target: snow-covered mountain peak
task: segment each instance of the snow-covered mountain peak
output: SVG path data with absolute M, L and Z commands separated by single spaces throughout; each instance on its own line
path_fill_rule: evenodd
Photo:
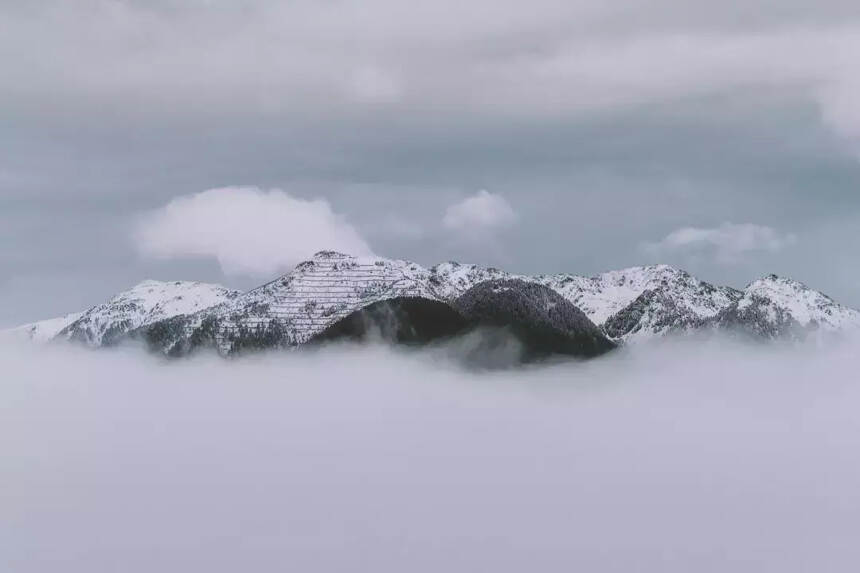
M 225 346 L 242 333 L 262 331 L 269 332 L 277 331 L 279 337 L 285 337 L 293 343 L 302 343 L 353 311 L 377 301 L 398 297 L 418 297 L 437 299 L 430 282 L 430 271 L 413 262 L 372 256 L 354 256 L 332 251 L 320 251 L 308 260 L 297 264 L 292 271 L 237 298 L 218 312 L 219 339 Z M 207 317 L 201 316 L 193 320 L 192 328 Z
M 789 317 L 802 327 L 819 327 L 825 330 L 835 330 L 847 327 L 860 327 L 860 312 L 837 303 L 827 295 L 815 290 L 796 280 L 771 274 L 750 283 L 744 291 L 743 297 L 737 303 L 738 311 L 742 313 L 757 309 L 772 322 L 777 321 L 780 316 Z
M 860 314 L 791 279 L 769 275 L 751 283 L 744 291 L 707 283 L 682 270 L 665 264 L 631 267 L 590 276 L 566 274 L 528 276 L 516 275 L 491 267 L 453 262 L 440 263 L 429 269 L 410 261 L 321 250 L 286 274 L 244 294 L 220 286 L 196 282 L 146 280 L 78 316 L 69 316 L 20 327 L 17 334 L 40 340 L 54 337 L 80 341 L 92 346 L 110 345 L 129 333 L 159 322 L 159 338 L 171 347 L 192 335 L 213 339 L 224 350 L 245 345 L 300 345 L 352 313 L 384 300 L 419 298 L 451 305 L 465 292 L 483 282 L 515 279 L 548 287 L 581 310 L 592 322 L 617 341 L 632 342 L 661 335 L 716 326 L 744 330 L 761 337 L 773 338 L 816 330 L 835 330 L 860 325 Z
M 188 314 L 229 301 L 237 297 L 241 293 L 218 285 L 198 282 L 146 280 L 113 297 L 107 302 L 91 308 L 59 332 L 58 337 L 79 341 L 92 346 L 108 344 L 130 331 L 163 319 L 183 314 Z
M 526 280 L 533 280 L 526 277 L 516 276 L 492 267 L 485 267 L 474 264 L 466 264 L 450 261 L 435 265 L 430 270 L 430 278 L 432 286 L 439 297 L 444 300 L 453 300 L 474 286 L 484 281 L 511 278 L 520 278 Z
M 639 266 L 605 272 L 591 277 L 561 274 L 537 277 L 539 281 L 556 290 L 580 308 L 597 324 L 601 324 L 632 303 L 646 291 L 663 290 L 665 296 L 675 297 L 682 306 L 694 313 L 706 317 L 714 315 L 737 298 L 736 291 L 727 287 L 716 287 L 672 266 L 662 265 Z

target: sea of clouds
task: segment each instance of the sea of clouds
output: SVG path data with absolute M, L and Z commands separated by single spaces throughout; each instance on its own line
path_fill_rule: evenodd
M 169 363 L 130 349 L 94 352 L 64 347 L 0 346 L 0 571 L 35 572 L 433 571 L 749 572 L 846 571 L 860 561 L 860 455 L 860 351 L 853 341 L 829 347 L 748 347 L 716 341 L 628 349 L 588 362 L 562 362 L 497 371 L 465 370 L 443 350 L 402 351 L 380 346 L 336 346 L 310 352 L 270 353 L 228 361 L 207 355 Z

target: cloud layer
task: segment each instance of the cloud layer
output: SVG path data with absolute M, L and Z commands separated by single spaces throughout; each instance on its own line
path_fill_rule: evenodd
M 654 256 L 663 256 L 679 254 L 683 255 L 712 257 L 720 263 L 739 263 L 746 255 L 756 252 L 777 252 L 797 242 L 794 234 L 784 234 L 770 227 L 756 224 L 736 224 L 727 222 L 718 227 L 710 228 L 686 227 L 675 230 L 658 242 L 643 244 L 643 249 Z
M 226 187 L 175 198 L 162 208 L 143 217 L 137 228 L 135 237 L 139 251 L 146 256 L 160 258 L 193 257 L 215 257 L 227 274 L 270 275 L 288 269 L 320 250 L 336 250 L 358 255 L 371 253 L 370 247 L 354 228 L 323 199 L 307 200 L 296 198 L 281 190 L 266 191 L 253 187 Z
M 0 476 L 1 569 L 21 573 L 61 569 L 91 573 L 274 571 L 498 571 L 680 572 L 845 571 L 860 559 L 856 536 L 860 511 L 857 402 L 860 355 L 856 347 L 757 349 L 698 344 L 623 351 L 610 359 L 490 374 L 461 372 L 436 353 L 402 354 L 371 348 L 259 356 L 228 363 L 206 357 L 164 365 L 129 353 L 0 347 Z
M 69 105 L 118 102 L 132 110 L 140 100 L 187 113 L 255 114 L 323 117 L 361 113 L 370 105 L 385 104 L 401 111 L 421 109 L 464 117 L 472 113 L 555 117 L 573 112 L 653 103 L 736 90 L 789 90 L 816 104 L 836 127 L 857 131 L 853 64 L 860 50 L 858 11 L 838 1 L 816 3 L 816 11 L 793 3 L 776 11 L 770 2 L 754 3 L 741 11 L 732 6 L 697 5 L 671 0 L 648 2 L 606 2 L 541 0 L 526 7 L 514 2 L 473 1 L 467 6 L 448 0 L 421 7 L 407 6 L 392 0 L 349 1 L 334 3 L 252 1 L 239 6 L 226 2 L 119 2 L 92 0 L 79 5 L 49 0 L 27 8 L 8 7 L 0 40 L 0 62 L 8 78 L 4 104 L 28 109 L 33 99 L 62 93 Z M 16 47 L 31 44 L 35 36 L 43 40 L 22 54 Z
M 500 195 L 491 193 L 485 190 L 480 190 L 474 195 L 466 198 L 448 207 L 443 218 L 443 226 L 447 229 L 466 234 L 490 232 L 513 225 L 517 222 L 518 216 L 508 201 Z

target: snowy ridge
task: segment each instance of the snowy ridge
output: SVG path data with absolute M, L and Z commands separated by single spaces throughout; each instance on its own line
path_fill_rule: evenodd
M 755 297 L 769 300 L 773 306 L 785 309 L 801 326 L 808 327 L 813 323 L 826 330 L 835 330 L 850 326 L 860 326 L 860 312 L 837 303 L 827 296 L 791 279 L 770 275 L 752 283 L 745 289 L 743 298 L 738 302 L 738 308 L 742 309 L 752 304 Z
M 538 281 L 554 289 L 580 308 L 597 324 L 603 324 L 611 317 L 632 303 L 647 291 L 661 290 L 668 296 L 676 299 L 688 311 L 703 318 L 713 316 L 737 299 L 740 293 L 728 287 L 717 287 L 700 280 L 686 272 L 667 265 L 655 265 L 630 268 L 606 272 L 592 277 L 585 277 L 563 274 L 537 277 Z
M 772 275 L 753 282 L 743 291 L 707 283 L 682 270 L 665 265 L 633 267 L 588 277 L 566 274 L 527 276 L 510 274 L 502 270 L 453 262 L 441 263 L 429 269 L 409 261 L 372 257 L 357 257 L 324 250 L 283 276 L 244 294 L 206 283 L 146 281 L 79 316 L 73 315 L 20 327 L 13 331 L 33 340 L 68 339 L 94 346 L 109 345 L 128 335 L 145 334 L 152 324 L 158 326 L 157 338 L 163 349 L 198 344 L 202 340 L 213 341 L 224 354 L 246 347 L 291 346 L 304 343 L 353 312 L 380 301 L 398 298 L 422 298 L 451 305 L 468 290 L 486 281 L 519 280 L 547 286 L 579 309 L 612 340 L 629 344 L 674 333 L 713 328 L 742 330 L 769 339 L 814 330 L 833 332 L 860 327 L 860 312 L 841 305 L 798 282 Z
M 78 312 L 55 318 L 49 319 L 27 324 L 4 331 L 3 334 L 15 339 L 29 341 L 39 343 L 44 343 L 53 339 L 61 331 L 69 325 L 81 317 L 84 313 Z
M 774 275 L 768 275 L 749 284 L 738 301 L 717 317 L 718 327 L 737 328 L 759 337 L 768 338 L 802 338 L 811 332 L 830 333 L 860 328 L 860 312 L 837 303 L 827 296 L 795 280 Z
M 239 297 L 226 306 L 202 312 L 190 320 L 185 328 L 191 334 L 207 319 L 217 318 L 216 337 L 222 352 L 228 352 L 235 341 L 250 334 L 281 338 L 285 344 L 302 344 L 352 312 L 379 301 L 399 297 L 418 297 L 450 303 L 474 286 L 487 281 L 518 279 L 547 286 L 582 310 L 591 321 L 601 326 L 636 302 L 630 312 L 614 320 L 612 329 L 603 329 L 613 339 L 630 342 L 697 325 L 713 317 L 740 298 L 740 292 L 728 287 L 716 287 L 674 268 L 664 265 L 630 268 L 590 277 L 563 274 L 528 277 L 478 265 L 446 262 L 427 269 L 413 262 L 373 257 L 354 257 L 324 250 L 296 267 L 291 273 Z M 652 295 L 641 301 L 642 295 L 660 291 L 659 301 Z
M 739 299 L 742 293 L 732 288 L 715 286 L 700 280 L 686 272 L 667 265 L 642 266 L 610 271 L 589 277 L 567 274 L 528 276 L 510 274 L 497 269 L 449 262 L 432 267 L 431 274 L 438 294 L 445 300 L 452 300 L 475 285 L 488 280 L 516 279 L 540 283 L 554 290 L 583 311 L 596 325 L 604 325 L 617 314 L 636 302 L 635 308 L 638 314 L 629 312 L 622 317 L 615 318 L 614 323 L 626 322 L 623 329 L 616 328 L 607 333 L 614 338 L 629 341 L 661 335 L 669 331 L 712 318 Z M 639 298 L 654 292 L 661 293 L 659 297 L 652 294 L 637 302 Z
M 455 262 L 446 262 L 434 266 L 429 271 L 431 284 L 437 296 L 441 299 L 447 301 L 452 301 L 479 283 L 491 280 L 517 279 L 524 280 L 534 280 L 532 277 L 513 275 L 501 270 L 490 267 L 483 267 L 473 264 L 463 264 Z
M 99 346 L 111 344 L 132 330 L 161 320 L 179 315 L 188 314 L 226 302 L 238 296 L 239 292 L 217 285 L 204 283 L 179 281 L 165 282 L 147 280 L 124 292 L 117 295 L 107 302 L 89 309 L 57 334 L 57 338 L 78 341 L 90 346 Z
M 430 274 L 428 270 L 412 262 L 372 257 L 355 257 L 330 251 L 321 251 L 309 260 L 299 264 L 293 271 L 282 277 L 237 297 L 228 304 L 211 311 L 204 311 L 193 317 L 189 324 L 192 329 L 198 327 L 208 317 L 218 317 L 218 344 L 226 348 L 237 333 L 277 328 L 287 334 L 289 344 L 300 344 L 352 312 L 375 302 L 396 297 L 417 297 L 438 299 L 430 285 Z

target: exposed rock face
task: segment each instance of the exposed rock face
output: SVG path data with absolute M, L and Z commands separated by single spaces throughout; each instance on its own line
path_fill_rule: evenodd
M 584 313 L 556 292 L 546 286 L 516 279 L 497 279 L 483 282 L 470 289 L 455 301 L 454 307 L 467 318 L 478 324 L 508 328 L 522 341 L 524 349 L 523 359 L 528 360 L 554 354 L 561 354 L 592 358 L 616 347 L 588 318 Z

